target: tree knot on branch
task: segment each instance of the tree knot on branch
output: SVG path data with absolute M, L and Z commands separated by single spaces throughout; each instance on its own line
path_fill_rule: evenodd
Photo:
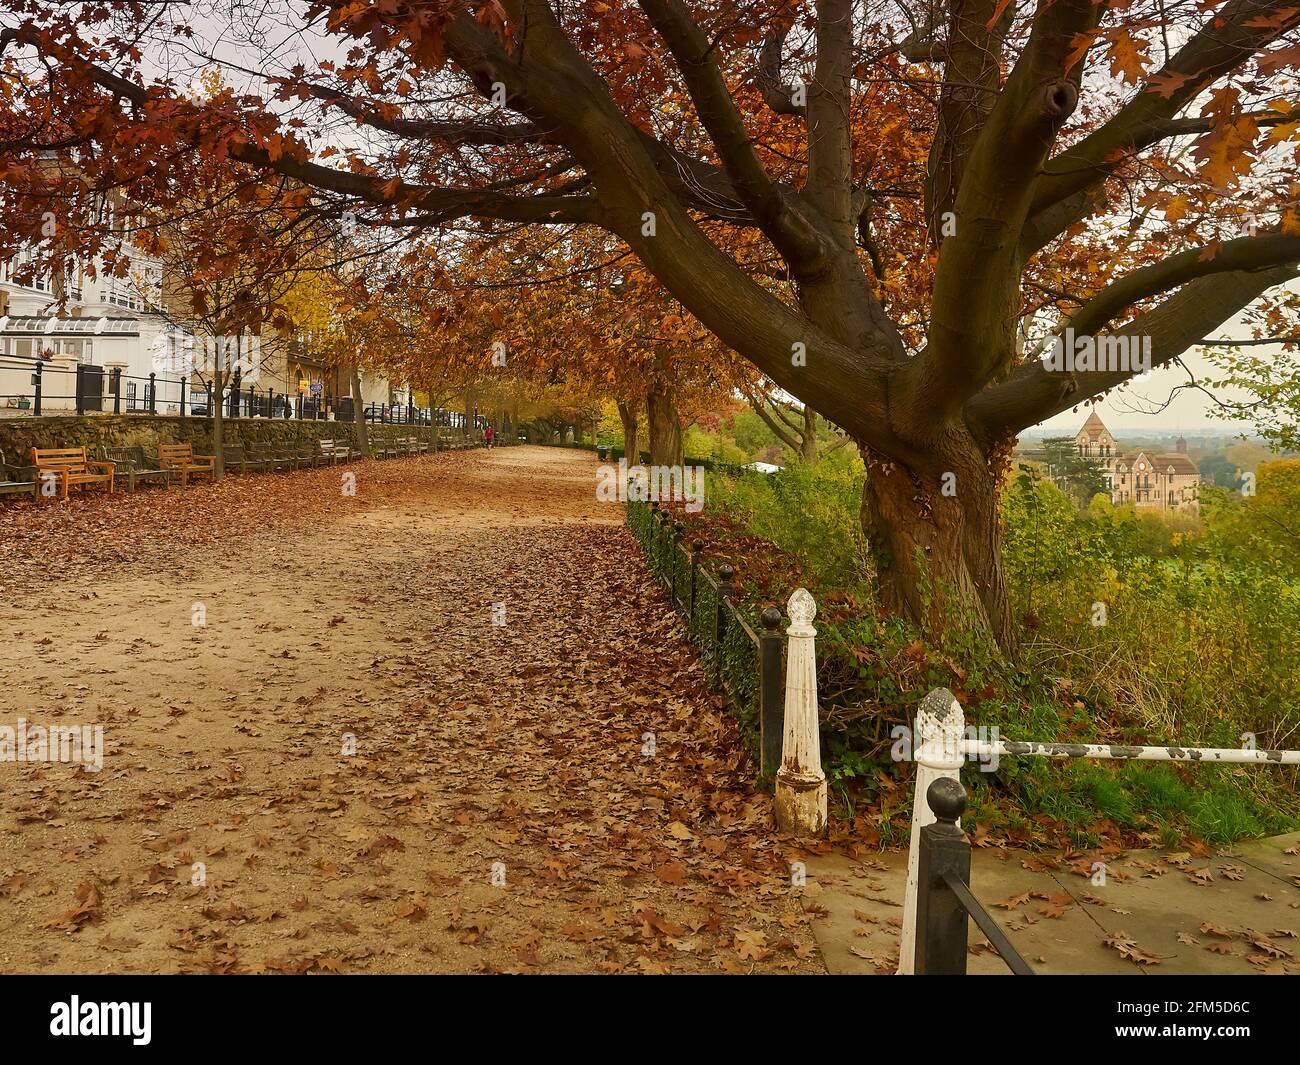
M 497 86 L 503 84 L 501 79 L 498 75 L 494 64 L 484 61 L 474 65 L 469 71 L 471 80 L 478 92 L 483 96 L 492 97 L 497 90 Z
M 1059 80 L 1047 83 L 1043 89 L 1043 113 L 1055 122 L 1062 122 L 1070 116 L 1077 106 L 1079 98 L 1078 88 L 1069 80 Z

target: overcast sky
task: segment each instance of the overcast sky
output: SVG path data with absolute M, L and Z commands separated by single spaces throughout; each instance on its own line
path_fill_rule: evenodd
M 1186 430 L 1225 434 L 1252 433 L 1250 423 L 1211 417 L 1215 403 L 1205 391 L 1195 388 L 1177 388 L 1194 377 L 1198 380 L 1215 377 L 1219 371 L 1205 358 L 1204 349 L 1193 349 L 1182 356 L 1185 367 L 1161 368 L 1129 383 L 1125 389 L 1113 391 L 1095 406 L 1068 410 L 1032 428 L 1073 435 L 1094 408 L 1112 432 L 1159 433 Z M 1251 329 L 1238 318 L 1211 336 L 1250 339 Z M 1250 397 L 1239 389 L 1218 389 L 1214 394 L 1226 401 L 1244 401 Z M 1278 349 L 1271 345 L 1246 350 L 1254 354 L 1275 353 Z
M 1113 433 L 1122 429 L 1148 433 L 1188 430 L 1233 433 L 1250 430 L 1249 424 L 1212 417 L 1210 412 L 1214 405 L 1209 396 L 1200 389 L 1185 388 L 1175 392 L 1177 386 L 1189 382 L 1190 374 L 1180 367 L 1157 369 L 1128 385 L 1126 389 L 1114 391 L 1095 406 L 1069 410 L 1042 423 L 1039 427 L 1072 435 L 1094 409 Z M 1182 358 L 1189 371 L 1199 379 L 1213 375 L 1215 370 L 1199 352 L 1190 352 Z M 1223 398 L 1246 399 L 1240 390 L 1223 389 L 1216 393 Z

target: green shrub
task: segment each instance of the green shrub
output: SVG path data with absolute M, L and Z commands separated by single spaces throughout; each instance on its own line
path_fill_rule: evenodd
M 1205 522 L 1190 516 L 1167 522 L 1096 497 L 1082 513 L 1052 485 L 1025 473 L 1014 477 L 1003 495 L 1004 565 L 1022 643 L 1012 662 L 974 637 L 940 653 L 902 621 L 883 615 L 873 597 L 870 563 L 858 518 L 864 469 L 847 448 L 811 466 L 796 462 L 775 476 L 710 474 L 700 531 L 713 553 L 739 565 L 745 606 L 755 618 L 764 603 L 783 602 L 799 583 L 809 587 L 818 601 L 819 693 L 823 708 L 823 760 L 834 793 L 856 808 L 875 803 L 883 839 L 897 833 L 908 809 L 894 783 L 901 767 L 890 758 L 893 727 L 911 722 L 920 701 L 934 686 L 952 687 L 966 705 L 968 723 L 997 727 L 1005 738 L 1240 747 L 1248 733 L 1259 747 L 1300 746 L 1300 567 L 1281 562 L 1284 549 L 1257 542 L 1275 525 L 1297 527 L 1300 481 L 1291 467 L 1278 471 L 1263 504 L 1210 502 Z M 1294 828 L 1300 808 L 1294 768 L 1009 759 L 993 774 L 973 773 L 972 818 L 1033 836 L 1047 817 L 1079 845 L 1096 844 L 1106 823 L 1171 838 L 1184 831 L 1214 842 Z

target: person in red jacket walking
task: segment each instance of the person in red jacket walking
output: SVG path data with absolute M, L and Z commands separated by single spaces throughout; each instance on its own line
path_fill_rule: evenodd
M 484 431 L 486 446 L 490 450 L 493 446 L 495 432 L 494 427 L 490 424 L 488 424 Z

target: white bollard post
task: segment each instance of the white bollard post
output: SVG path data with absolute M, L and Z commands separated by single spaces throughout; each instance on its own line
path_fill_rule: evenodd
M 815 647 L 816 629 L 811 625 L 816 613 L 816 605 L 809 591 L 800 587 L 789 599 L 787 609 L 791 621 L 788 630 L 782 761 L 775 782 L 775 817 L 779 831 L 807 838 L 823 835 L 827 825 L 827 786 L 820 759 Z
M 915 765 L 912 819 L 898 969 L 898 975 L 914 975 L 919 848 L 920 832 L 923 827 L 937 821 L 925 798 L 933 780 L 946 777 L 959 781 L 959 771 L 963 761 L 961 745 L 964 738 L 964 715 L 960 705 L 948 688 L 937 688 L 927 695 L 918 710 L 915 723 L 913 758 Z

